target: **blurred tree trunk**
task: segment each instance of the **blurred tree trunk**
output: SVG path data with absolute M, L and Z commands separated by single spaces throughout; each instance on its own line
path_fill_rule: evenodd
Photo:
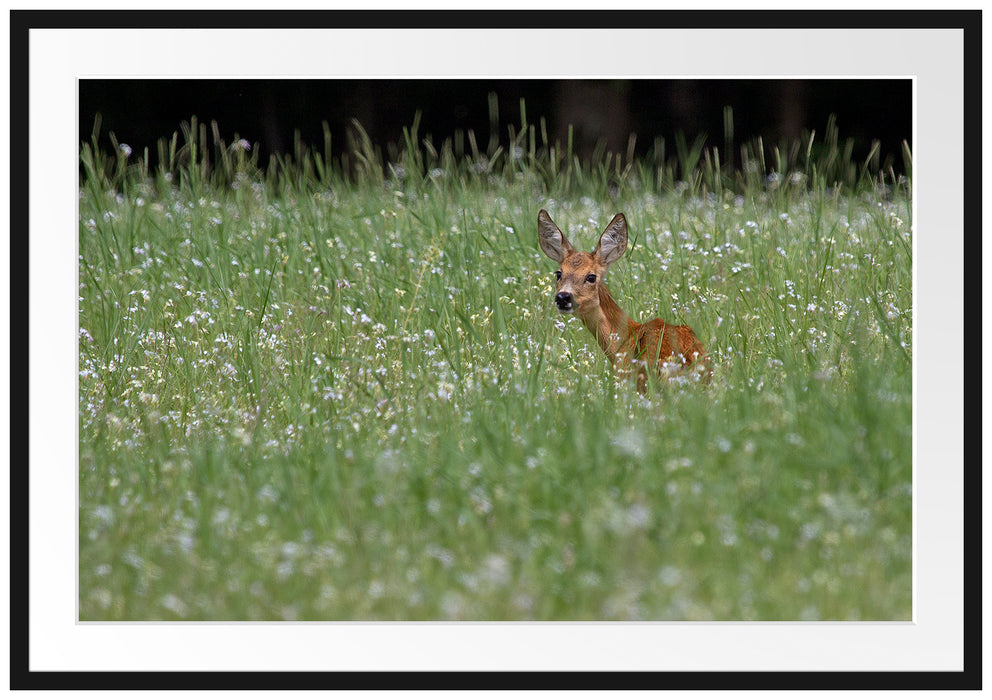
M 554 136 L 563 147 L 567 144 L 569 126 L 573 126 L 573 152 L 584 158 L 589 157 L 601 141 L 610 152 L 625 152 L 629 135 L 632 129 L 629 98 L 630 88 L 629 81 L 615 80 L 610 81 L 588 80 L 558 80 L 555 87 L 557 110 L 555 117 Z
M 778 98 L 778 116 L 779 138 L 787 142 L 791 142 L 800 138 L 803 130 L 806 126 L 806 82 L 799 80 L 784 80 L 779 83 Z

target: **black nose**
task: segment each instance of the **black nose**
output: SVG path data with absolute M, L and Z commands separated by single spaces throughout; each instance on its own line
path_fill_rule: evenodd
M 573 299 L 572 294 L 566 292 L 559 292 L 555 298 L 556 303 L 560 309 L 571 308 Z

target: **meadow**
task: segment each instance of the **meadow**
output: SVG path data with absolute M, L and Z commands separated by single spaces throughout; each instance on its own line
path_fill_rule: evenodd
M 398 144 L 372 144 L 357 125 L 346 156 L 298 143 L 295 153 L 260 165 L 255 146 L 194 121 L 159 145 L 158 162 L 115 141 L 111 151 L 82 143 L 79 195 L 79 618 L 87 620 L 909 620 L 912 612 L 912 234 L 911 155 L 902 153 L 898 173 L 876 153 L 858 162 L 834 126 L 774 149 L 754 140 L 721 152 L 695 140 L 655 141 L 646 156 L 600 151 L 585 160 L 524 117 L 482 147 L 472 133 L 435 143 L 412 124 Z M 616 377 L 589 332 L 553 305 L 554 265 L 537 247 L 536 216 L 545 207 L 575 245 L 590 251 L 612 215 L 625 212 L 632 242 L 606 282 L 630 317 L 690 324 L 706 345 L 716 367 L 712 383 L 656 382 L 643 395 Z

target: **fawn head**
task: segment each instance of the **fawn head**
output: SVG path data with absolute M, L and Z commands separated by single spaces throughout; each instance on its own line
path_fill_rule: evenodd
M 581 317 L 585 317 L 599 306 L 600 290 L 605 274 L 609 266 L 623 255 L 626 249 L 628 237 L 626 221 L 623 213 L 618 213 L 607 226 L 595 249 L 590 253 L 576 251 L 550 217 L 543 208 L 538 215 L 539 245 L 547 256 L 558 263 L 555 302 L 562 313 L 575 313 Z

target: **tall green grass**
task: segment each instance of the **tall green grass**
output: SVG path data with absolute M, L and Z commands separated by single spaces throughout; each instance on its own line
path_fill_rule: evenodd
M 267 620 L 910 619 L 912 595 L 912 227 L 910 181 L 872 156 L 854 163 L 834 127 L 778 149 L 727 139 L 735 157 L 679 137 L 673 153 L 659 139 L 646 157 L 600 152 L 587 162 L 525 118 L 481 147 L 471 132 L 435 145 L 411 125 L 400 144 L 373 144 L 356 124 L 345 157 L 332 157 L 331 140 L 260 165 L 255 147 L 193 121 L 158 148 L 158 165 L 115 142 L 110 153 L 82 144 L 79 214 L 79 598 L 81 620 Z M 546 207 L 574 244 L 590 248 L 615 211 L 627 213 L 633 242 L 607 282 L 629 315 L 691 324 L 710 349 L 717 371 L 710 387 L 676 382 L 652 387 L 644 397 L 616 377 L 582 324 L 558 314 L 552 302 L 553 267 L 536 246 L 536 212 Z

